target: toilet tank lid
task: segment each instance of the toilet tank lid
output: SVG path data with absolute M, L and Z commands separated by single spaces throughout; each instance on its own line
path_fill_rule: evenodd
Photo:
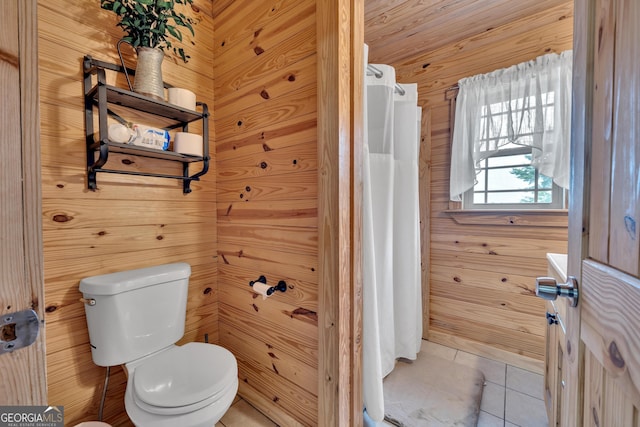
M 101 275 L 85 278 L 80 281 L 79 289 L 82 293 L 90 295 L 113 295 L 149 286 L 189 278 L 191 271 L 190 265 L 186 263 L 173 263 L 168 264 Z

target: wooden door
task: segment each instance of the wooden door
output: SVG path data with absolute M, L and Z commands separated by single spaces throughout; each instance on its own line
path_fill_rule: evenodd
M 15 341 L 9 336 L 15 332 L 15 323 L 4 322 L 12 313 L 28 309 L 36 310 L 39 318 L 43 319 L 43 282 L 39 145 L 38 122 L 37 35 L 36 0 L 2 0 L 0 10 L 0 99 L 2 111 L 0 119 L 0 310 L 3 346 Z M 47 400 L 46 392 L 44 335 L 42 331 L 33 345 L 0 355 L 0 370 L 2 377 L 0 384 L 0 405 L 45 405 Z
M 568 273 L 577 277 L 580 291 L 578 307 L 567 310 L 567 341 L 563 364 L 566 377 L 560 426 L 574 426 L 623 427 L 640 425 L 640 266 L 640 67 L 640 3 L 636 0 L 577 0 L 574 48 L 574 112 L 572 144 L 572 183 L 570 207 Z

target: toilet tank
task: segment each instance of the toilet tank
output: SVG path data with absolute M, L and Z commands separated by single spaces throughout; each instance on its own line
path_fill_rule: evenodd
M 127 363 L 174 344 L 183 336 L 184 330 L 189 277 L 191 272 L 190 265 L 186 263 L 175 263 L 90 277 L 81 280 L 79 288 L 85 299 L 85 309 L 93 361 L 100 366 L 112 366 Z

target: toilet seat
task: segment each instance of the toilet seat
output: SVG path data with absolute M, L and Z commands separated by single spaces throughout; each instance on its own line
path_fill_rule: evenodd
M 136 366 L 131 373 L 130 384 L 133 402 L 144 411 L 160 415 L 177 415 L 192 412 L 214 403 L 231 392 L 235 395 L 237 388 L 237 366 L 234 356 L 227 350 L 217 345 L 201 343 L 189 343 L 182 346 L 175 346 L 154 355 Z
M 238 380 L 236 376 L 233 385 L 227 394 L 220 396 L 220 399 L 207 406 L 191 412 L 182 414 L 166 415 L 154 414 L 143 409 L 133 401 L 133 387 L 129 381 L 125 395 L 125 408 L 128 416 L 135 426 L 140 427 L 211 427 L 217 423 L 227 411 L 231 405 L 236 395 L 238 384 Z
M 237 390 L 237 378 L 235 381 L 228 385 L 228 387 L 209 397 L 200 401 L 187 405 L 175 407 L 165 407 L 150 405 L 139 398 L 134 392 L 132 395 L 133 402 L 141 409 L 152 414 L 163 415 L 177 415 L 184 414 L 196 411 L 202 408 L 213 404 L 231 392 L 234 396 Z

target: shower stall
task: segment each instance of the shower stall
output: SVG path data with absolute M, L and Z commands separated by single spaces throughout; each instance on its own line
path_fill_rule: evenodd
M 391 372 L 398 358 L 415 359 L 420 349 L 422 334 L 422 314 L 418 180 L 418 167 L 421 121 L 421 108 L 417 106 L 417 84 L 397 84 L 394 67 L 381 64 L 367 64 L 365 73 L 363 183 L 363 390 L 366 411 L 372 420 L 381 421 L 384 417 L 383 378 Z

